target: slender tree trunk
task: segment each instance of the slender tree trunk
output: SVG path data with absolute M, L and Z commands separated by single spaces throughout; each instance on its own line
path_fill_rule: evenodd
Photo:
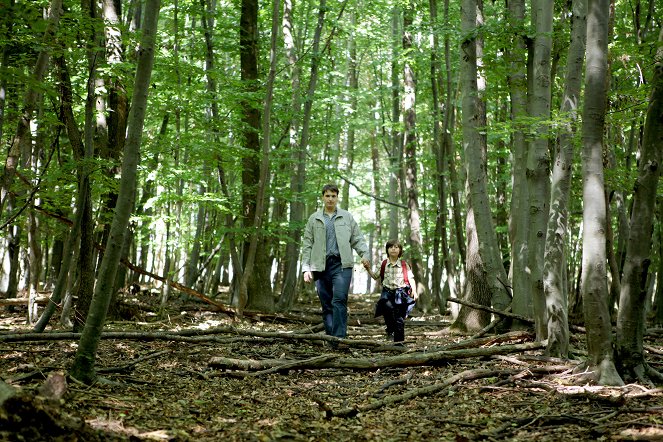
M 40 232 L 39 220 L 34 207 L 36 202 L 33 198 L 29 205 L 29 210 L 27 222 L 27 246 L 28 292 L 28 324 L 34 324 L 37 320 L 37 305 L 36 300 L 39 291 L 41 272 L 41 257 L 42 253 L 39 240 Z M 42 156 L 44 145 L 44 127 L 40 125 L 37 129 L 33 148 L 26 152 L 23 157 L 23 164 L 22 168 L 25 170 L 32 170 L 33 175 L 37 176 L 39 173 L 39 160 Z M 37 121 L 44 121 L 43 108 L 43 94 L 39 94 L 39 99 Z
M 48 23 L 42 41 L 41 49 L 38 55 L 31 79 L 28 85 L 15 134 L 11 141 L 3 170 L 2 180 L 0 184 L 0 213 L 1 215 L 8 199 L 18 164 L 19 164 L 21 152 L 25 150 L 25 145 L 30 141 L 30 125 L 37 103 L 39 86 L 45 75 L 49 63 L 50 49 L 59 25 L 60 16 L 62 11 L 62 0 L 51 0 L 48 13 Z
M 450 33 L 446 32 L 444 42 L 444 49 L 446 80 L 446 92 L 443 132 L 443 147 L 442 152 L 444 156 L 442 168 L 448 172 L 449 180 L 448 190 L 451 197 L 453 228 L 456 240 L 450 243 L 455 245 L 454 250 L 457 250 L 461 262 L 465 262 L 466 253 L 461 210 L 462 206 L 459 195 L 460 181 L 457 176 L 456 167 L 456 149 L 453 136 L 456 118 L 456 91 L 452 79 L 452 66 Z M 459 293 L 456 268 L 451 246 L 446 247 L 443 245 L 445 256 L 445 265 L 447 272 L 447 284 L 451 296 L 455 296 Z M 450 28 L 449 0 L 444 0 L 444 19 L 445 27 Z M 450 232 L 449 236 L 450 240 L 454 236 Z
M 392 49 L 391 72 L 392 109 L 391 122 L 392 123 L 390 157 L 389 166 L 389 200 L 393 202 L 402 201 L 399 197 L 398 186 L 401 168 L 402 154 L 402 135 L 399 129 L 400 125 L 400 101 L 399 66 L 401 39 L 400 27 L 401 13 L 399 6 L 394 6 L 392 12 Z M 399 215 L 397 206 L 390 205 L 389 210 L 389 228 L 388 230 L 390 239 L 397 239 L 399 234 Z
M 90 186 L 84 184 L 89 173 L 84 161 L 86 153 L 83 137 L 78 128 L 73 111 L 73 95 L 69 73 L 64 57 L 56 57 L 60 80 L 60 88 L 62 112 L 62 123 L 66 129 L 69 140 L 73 150 L 74 159 L 78 161 L 80 165 L 77 171 L 79 185 L 76 197 L 74 223 L 65 242 L 57 279 L 48 303 L 34 327 L 34 331 L 43 332 L 66 291 L 70 274 L 75 274 L 71 270 L 74 260 L 74 247 L 79 244 L 82 223 L 86 220 L 86 201 L 89 197 Z
M 640 382 L 644 381 L 647 370 L 647 365 L 644 358 L 643 341 L 646 323 L 647 285 L 649 267 L 651 263 L 652 233 L 655 210 L 657 188 L 663 159 L 663 60 L 663 50 L 659 47 L 654 75 L 651 84 L 652 88 L 646 118 L 642 149 L 638 165 L 638 176 L 634 187 L 633 210 L 630 225 L 624 270 L 622 281 L 617 325 L 616 346 L 617 358 L 626 375 Z M 663 42 L 663 30 L 660 30 L 659 43 Z
M 413 64 L 415 60 L 409 55 L 404 60 L 403 73 L 404 86 L 403 99 L 403 110 L 405 141 L 404 149 L 405 155 L 405 183 L 407 191 L 408 219 L 409 230 L 408 241 L 410 248 L 410 261 L 416 282 L 416 289 L 418 293 L 418 308 L 425 312 L 430 309 L 431 303 L 425 271 L 425 262 L 423 250 L 417 182 L 417 159 L 416 108 L 416 76 Z M 404 11 L 403 40 L 403 53 L 410 54 L 413 48 L 412 26 L 414 17 L 414 7 L 409 7 Z
M 254 224 L 255 220 L 261 220 L 264 214 L 256 213 L 258 206 L 265 207 L 259 199 L 260 185 L 266 185 L 266 178 L 261 184 L 261 144 L 259 135 L 261 131 L 261 113 L 258 101 L 250 96 L 257 96 L 259 85 L 258 58 L 258 16 L 259 6 L 257 0 L 242 0 L 239 35 L 241 79 L 246 96 L 241 102 L 242 112 L 242 129 L 241 137 L 243 145 L 250 154 L 242 158 L 242 217 L 245 227 L 251 233 L 243 245 L 243 260 L 241 272 L 234 272 L 236 284 L 239 288 L 238 307 L 243 310 L 251 300 L 246 296 L 248 293 L 271 297 L 272 290 L 269 276 L 268 257 L 265 252 L 251 257 L 252 235 L 260 235 L 259 226 Z M 242 276 L 248 268 L 251 277 L 247 279 Z M 247 283 L 246 292 L 241 286 Z
M 533 317 L 532 297 L 529 288 L 529 273 L 526 269 L 528 252 L 527 243 L 529 228 L 529 213 L 527 209 L 527 204 L 529 197 L 526 172 L 527 166 L 527 145 L 524 128 L 527 115 L 527 38 L 525 24 L 525 0 L 519 0 L 508 1 L 508 21 L 513 32 L 511 47 L 508 49 L 509 69 L 508 81 L 511 107 L 511 120 L 514 125 L 514 130 L 512 136 L 512 190 L 510 208 L 509 234 L 511 247 L 511 278 L 513 291 L 512 312 L 528 317 Z
M 100 118 L 97 122 L 95 137 L 99 142 L 97 155 L 113 164 L 104 171 L 108 179 L 113 180 L 116 175 L 120 173 L 119 166 L 124 148 L 129 106 L 127 93 L 123 83 L 123 78 L 118 75 L 110 75 L 105 80 L 100 79 L 96 82 L 98 86 L 108 90 L 107 100 L 99 99 L 96 115 Z M 121 3 L 114 0 L 103 0 L 103 7 L 102 14 L 105 25 L 104 29 L 105 37 L 106 61 L 109 66 L 117 66 L 125 61 L 121 31 Z M 105 219 L 110 219 L 117 203 L 118 193 L 113 189 L 105 193 L 99 211 L 103 214 L 98 218 Z M 132 24 L 134 31 L 140 28 L 140 18 L 142 11 L 142 2 L 137 2 L 134 14 L 128 14 L 138 20 Z M 110 232 L 110 224 L 106 222 L 97 237 L 97 241 L 102 244 L 106 243 Z M 103 258 L 103 251 L 98 256 L 98 264 Z M 107 111 L 108 117 L 104 120 L 100 120 Z M 87 309 L 87 305 L 76 306 Z M 88 298 L 87 304 L 92 301 Z
M 297 142 L 297 136 L 299 131 L 301 106 L 300 93 L 300 68 L 298 63 L 294 33 L 294 24 L 292 6 L 292 0 L 284 0 L 284 8 L 282 29 L 287 61 L 290 71 L 291 83 L 291 104 L 293 111 L 293 116 L 289 125 L 289 145 L 295 165 L 294 172 L 290 177 L 290 185 L 291 197 L 289 215 L 289 239 L 286 245 L 285 258 L 285 272 L 282 290 L 277 307 L 279 311 L 285 311 L 292 307 L 296 297 L 296 291 L 299 279 L 298 262 L 304 212 L 304 205 L 300 198 L 304 189 L 305 173 L 305 146 Z
M 531 99 L 531 115 L 535 120 L 534 132 L 527 158 L 527 185 L 529 193 L 529 220 L 528 245 L 529 291 L 532 298 L 537 340 L 543 340 L 547 338 L 546 306 L 543 283 L 544 254 L 550 196 L 550 132 L 551 74 L 552 22 L 554 2 L 547 0 L 534 0 L 533 6 L 536 23 L 534 43 L 533 76 Z
M 614 365 L 610 318 L 607 304 L 608 296 L 606 277 L 606 211 L 604 193 L 603 150 L 603 133 L 605 124 L 608 44 L 608 23 L 610 0 L 589 0 L 588 7 L 586 64 L 585 83 L 585 101 L 583 113 L 583 228 L 582 292 L 587 339 L 588 357 L 587 364 L 595 380 L 602 385 L 624 385 Z
M 445 309 L 446 299 L 442 301 L 442 266 L 440 262 L 440 251 L 441 243 L 446 242 L 446 207 L 446 186 L 443 163 L 444 159 L 443 146 L 440 128 L 443 108 L 440 104 L 440 95 L 442 87 L 441 69 L 437 54 L 440 52 L 438 35 L 436 31 L 437 21 L 437 0 L 429 0 L 429 7 L 432 39 L 431 54 L 431 72 L 430 76 L 431 88 L 431 99 L 433 124 L 432 153 L 435 160 L 436 170 L 437 205 L 433 241 L 433 267 L 431 277 L 431 295 L 433 300 L 438 306 L 442 314 Z
M 481 135 L 480 128 L 485 126 L 485 108 L 482 103 L 478 83 L 478 44 L 476 34 L 481 23 L 478 16 L 479 6 L 476 0 L 463 0 L 461 7 L 461 26 L 463 34 L 461 45 L 461 80 L 463 95 L 462 104 L 463 126 L 463 140 L 468 187 L 468 199 L 475 222 L 479 253 L 486 279 L 486 289 L 490 295 L 490 300 L 496 309 L 505 310 L 511 301 L 507 290 L 507 277 L 499 251 L 487 193 L 486 156 L 486 139 Z
M 301 136 L 299 144 L 295 147 L 296 141 L 295 131 L 298 126 L 297 111 L 290 125 L 290 146 L 295 148 L 292 153 L 297 161 L 295 172 L 291 178 L 291 190 L 294 198 L 291 204 L 290 223 L 292 237 L 289 243 L 286 255 L 291 257 L 299 255 L 299 245 L 301 238 L 304 215 L 304 204 L 301 198 L 305 180 L 305 156 L 309 141 L 309 133 L 312 108 L 318 77 L 318 71 L 321 57 L 320 50 L 320 43 L 326 10 L 326 0 L 320 0 L 317 23 L 312 44 L 310 74 L 302 118 Z M 292 27 L 294 23 L 292 19 L 292 5 L 289 0 L 285 0 L 284 23 L 284 34 L 288 55 L 288 62 L 293 73 L 291 84 L 293 88 L 292 103 L 296 112 L 299 107 L 299 100 L 295 93 L 299 86 L 299 73 L 296 65 L 294 40 L 292 36 Z M 279 301 L 279 310 L 286 310 L 294 304 L 297 283 L 299 276 L 297 269 L 297 262 L 290 261 L 286 273 L 283 292 Z
M 120 259 L 123 242 L 135 200 L 137 166 L 140 158 L 140 147 L 150 81 L 154 59 L 155 41 L 159 11 L 159 0 L 147 0 L 146 5 L 144 22 L 130 114 L 126 145 L 123 163 L 118 202 L 112 223 L 111 230 L 102 262 L 89 314 L 86 321 L 71 372 L 72 377 L 89 384 L 97 378 L 94 368 L 98 345 L 112 295 L 112 289 Z
M 568 293 L 566 281 L 567 261 L 568 209 L 572 172 L 576 128 L 584 62 L 586 31 L 586 0 L 573 0 L 571 40 L 567 58 L 567 68 L 564 95 L 562 99 L 561 112 L 567 119 L 560 132 L 552 177 L 550 206 L 544 264 L 544 285 L 547 313 L 547 333 L 548 337 L 547 352 L 550 356 L 567 357 L 569 345 L 568 314 Z
M 270 312 L 274 310 L 274 304 L 271 291 L 247 293 L 249 281 L 253 273 L 259 240 L 263 238 L 262 227 L 265 216 L 265 205 L 267 189 L 269 185 L 269 162 L 271 146 L 271 128 L 270 124 L 274 82 L 277 68 L 277 44 L 279 24 L 280 0 L 273 0 L 272 23 L 270 45 L 270 65 L 267 81 L 263 106 L 262 141 L 262 149 L 255 218 L 253 222 L 255 230 L 251 240 L 240 287 L 241 292 L 240 299 L 248 299 L 248 306 L 252 308 Z

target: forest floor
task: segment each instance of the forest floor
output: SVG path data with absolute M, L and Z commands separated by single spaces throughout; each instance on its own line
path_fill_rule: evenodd
M 414 314 L 406 325 L 406 347 L 395 347 L 383 336 L 383 325 L 371 316 L 376 295 L 350 295 L 349 342 L 334 349 L 316 329 L 319 306 L 315 300 L 300 305 L 287 316 L 251 315 L 240 320 L 210 310 L 208 305 L 193 301 L 171 305 L 166 320 L 157 320 L 151 308 L 158 304 L 158 298 L 143 294 L 134 300 L 139 316 L 131 320 L 107 323 L 106 330 L 118 333 L 101 340 L 96 363 L 101 381 L 89 387 L 65 376 L 76 352 L 77 338 L 63 330 L 47 330 L 50 340 L 6 338 L 31 330 L 25 323 L 25 309 L 0 310 L 0 379 L 23 393 L 22 407 L 0 410 L 0 440 L 114 441 L 140 440 L 203 441 L 477 441 L 663 440 L 663 394 L 650 386 L 632 384 L 617 389 L 578 384 L 574 370 L 581 360 L 557 360 L 544 357 L 528 332 L 476 339 L 448 332 L 450 317 Z M 647 335 L 648 361 L 653 367 L 663 370 L 663 335 Z M 43 387 L 46 379 L 59 379 L 64 384 L 59 393 L 50 393 Z M 576 355 L 582 355 L 586 337 L 576 334 L 571 340 Z M 29 403 L 41 412 L 26 411 Z M 58 424 L 46 425 L 49 418 Z

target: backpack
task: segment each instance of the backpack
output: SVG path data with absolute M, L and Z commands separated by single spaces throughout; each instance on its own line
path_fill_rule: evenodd
M 408 278 L 407 265 L 405 261 L 406 260 L 401 260 L 401 265 L 403 273 L 404 281 L 409 287 L 410 285 Z M 380 281 L 383 282 L 386 265 L 388 260 L 387 259 L 383 260 L 383 261 L 381 265 L 380 272 Z

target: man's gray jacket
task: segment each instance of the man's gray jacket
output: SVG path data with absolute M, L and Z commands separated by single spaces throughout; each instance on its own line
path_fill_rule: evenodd
M 304 231 L 302 249 L 302 272 L 313 271 L 324 271 L 326 259 L 326 229 L 323 212 L 324 208 L 312 214 L 309 218 Z M 354 263 L 352 248 L 363 258 L 370 260 L 368 247 L 358 225 L 351 214 L 347 211 L 337 208 L 334 224 L 337 242 L 343 268 L 352 267 Z

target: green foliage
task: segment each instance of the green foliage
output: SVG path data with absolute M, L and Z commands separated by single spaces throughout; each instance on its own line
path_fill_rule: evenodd
M 394 135 L 403 128 L 402 118 L 392 121 L 392 93 L 401 93 L 404 59 L 414 67 L 416 76 L 417 185 L 425 248 L 432 249 L 438 203 L 438 177 L 433 135 L 435 110 L 432 103 L 431 66 L 432 38 L 437 36 L 440 52 L 435 54 L 442 76 L 438 97 L 455 105 L 455 123 L 450 130 L 459 182 L 448 182 L 450 174 L 446 171 L 447 188 L 457 190 L 464 205 L 464 171 L 458 78 L 461 39 L 459 2 L 451 2 L 447 21 L 440 3 L 436 22 L 432 24 L 427 3 L 416 4 L 413 27 L 414 45 L 408 52 L 402 50 L 401 23 L 393 36 L 392 9 L 406 7 L 409 2 L 397 0 L 328 2 L 321 44 L 319 76 L 312 106 L 309 144 L 306 148 L 306 180 L 303 193 L 291 191 L 289 182 L 298 162 L 291 148 L 289 129 L 294 120 L 300 125 L 295 141 L 300 141 L 302 114 L 293 107 L 292 70 L 286 61 L 282 34 L 278 40 L 277 67 L 271 119 L 269 210 L 263 229 L 268 239 L 282 248 L 292 228 L 287 213 L 290 201 L 302 201 L 310 212 L 319 203 L 319 189 L 327 182 L 351 181 L 351 207 L 367 233 L 376 230 L 373 193 L 386 200 L 391 166 L 389 155 Z M 240 1 L 217 1 L 212 30 L 213 68 L 207 69 L 207 52 L 199 0 L 162 1 L 158 41 L 144 133 L 137 200 L 142 206 L 134 221 L 152 228 L 163 221 L 173 222 L 176 238 L 169 240 L 184 253 L 195 232 L 197 211 L 201 204 L 205 210 L 205 244 L 217 242 L 225 232 L 244 238 L 250 231 L 244 218 L 242 178 L 246 160 L 257 154 L 242 147 L 242 104 L 248 102 L 262 110 L 269 59 L 271 3 L 259 4 L 259 84 L 253 89 L 240 81 L 239 38 Z M 508 79 L 511 67 L 506 56 L 515 35 L 532 35 L 530 18 L 512 28 L 503 3 L 484 3 L 484 24 L 474 32 L 484 43 L 481 73 L 487 85 L 482 97 L 486 104 L 487 171 L 497 234 L 506 236 L 512 181 L 512 138 L 518 132 L 531 139 L 544 124 L 553 151 L 558 132 L 573 120 L 559 112 L 570 31 L 568 4 L 556 1 L 554 32 L 557 68 L 552 83 L 551 119 L 511 118 Z M 647 103 L 656 37 L 652 21 L 636 35 L 629 3 L 617 0 L 610 50 L 611 76 L 606 138 L 606 188 L 629 195 L 633 186 L 635 158 Z M 45 145 L 52 144 L 60 110 L 58 76 L 52 65 L 44 83 L 32 84 L 30 78 L 45 27 L 41 8 L 49 2 L 17 2 L 13 15 L 1 17 L 0 48 L 9 55 L 0 72 L 0 80 L 9 82 L 1 142 L 6 145 L 15 130 L 23 96 L 29 86 L 44 94 L 43 114 L 36 121 L 44 128 Z M 97 94 L 106 107 L 94 116 L 110 118 L 108 96 L 114 82 L 122 84 L 130 97 L 135 71 L 134 54 L 140 36 L 124 18 L 120 26 L 124 58 L 115 64 L 105 61 L 106 51 L 88 38 L 92 29 L 103 30 L 103 21 L 85 19 L 79 3 L 68 1 L 56 41 L 48 42 L 55 55 L 63 55 L 69 68 L 74 96 L 73 106 L 79 129 L 83 134 L 89 69 L 88 54 L 99 56 Z M 99 158 L 99 150 L 87 164 L 75 164 L 66 133 L 61 133 L 55 160 L 43 176 L 39 194 L 42 206 L 49 211 L 70 215 L 77 190 L 77 171 L 82 167 L 90 172 L 95 213 L 100 213 L 104 196 L 117 190 L 119 161 Z M 293 14 L 300 84 L 298 99 L 303 104 L 309 83 L 313 35 L 317 19 L 317 1 L 296 2 Z M 577 229 L 582 197 L 579 159 L 575 165 L 571 194 L 572 229 Z M 378 151 L 377 191 L 373 189 L 372 148 Z M 359 81 L 356 89 L 351 88 L 347 72 L 354 63 Z M 381 204 L 382 233 L 389 213 L 386 204 Z M 396 68 L 399 84 L 392 86 L 392 67 Z M 348 151 L 349 133 L 355 134 L 352 153 Z M 444 40 L 449 39 L 449 60 L 445 59 Z M 350 42 L 355 47 L 356 60 L 350 60 Z M 163 134 L 160 128 L 166 114 L 169 120 Z M 582 136 L 578 132 L 576 142 L 579 151 Z M 225 188 L 221 186 L 219 168 L 223 174 Z M 399 208 L 404 225 L 406 211 Z M 217 89 L 210 93 L 209 79 Z M 4 31 L 11 22 L 11 36 Z M 35 170 L 24 175 L 35 178 Z

